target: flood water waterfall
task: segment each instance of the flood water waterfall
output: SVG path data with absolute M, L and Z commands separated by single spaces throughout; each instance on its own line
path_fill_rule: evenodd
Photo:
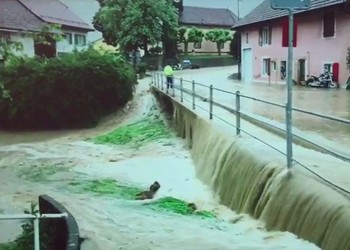
M 194 113 L 175 101 L 171 100 L 159 93 L 154 93 L 162 105 L 169 112 L 173 113 L 174 126 L 180 137 L 187 139 L 191 149 L 191 154 L 196 166 L 197 177 L 211 187 L 215 193 L 220 197 L 221 203 L 238 212 L 250 214 L 251 216 L 264 222 L 269 230 L 289 231 L 304 239 L 312 242 L 325 250 L 343 250 L 350 249 L 350 212 L 349 199 L 322 183 L 314 177 L 297 168 L 290 175 L 282 162 L 270 160 L 252 145 L 242 144 L 242 139 L 234 135 L 234 130 L 231 134 L 215 126 L 207 120 L 199 117 Z

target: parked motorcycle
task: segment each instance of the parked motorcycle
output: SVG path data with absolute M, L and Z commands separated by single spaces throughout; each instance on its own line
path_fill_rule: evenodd
M 312 76 L 308 76 L 308 78 L 306 81 L 306 86 L 310 87 L 323 88 L 333 88 L 331 89 L 339 88 L 339 84 L 335 81 L 334 82 L 332 73 L 328 72 L 325 72 L 318 77 L 311 75 Z

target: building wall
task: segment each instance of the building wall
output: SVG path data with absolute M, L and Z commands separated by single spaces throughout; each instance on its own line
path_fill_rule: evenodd
M 33 37 L 26 35 L 28 34 L 22 33 L 11 33 L 10 36 L 12 41 L 22 43 L 23 47 L 23 50 L 21 51 L 14 51 L 15 54 L 20 55 L 25 55 L 31 57 L 35 55 L 34 46 L 34 41 Z
M 72 52 L 75 48 L 79 50 L 80 50 L 87 47 L 88 40 L 87 35 L 87 33 L 74 31 L 70 30 L 64 30 L 62 31 L 66 34 L 70 34 L 71 36 L 71 40 L 70 42 L 67 38 L 61 41 L 58 41 L 57 44 L 57 52 L 58 54 L 63 53 L 68 53 Z M 85 38 L 86 42 L 85 45 L 76 45 L 75 42 L 75 35 L 80 35 L 85 36 Z
M 346 63 L 347 49 L 350 44 L 350 15 L 340 10 L 336 12 L 336 33 L 334 38 L 323 38 L 323 12 L 311 13 L 301 16 L 296 16 L 298 25 L 297 36 L 297 46 L 293 50 L 294 54 L 293 67 L 293 79 L 298 80 L 298 59 L 306 59 L 306 71 L 305 75 L 317 75 L 322 74 L 324 63 L 339 63 L 339 81 L 341 84 L 346 82 L 350 74 L 346 68 Z M 287 61 L 288 48 L 282 46 L 282 29 L 281 22 L 278 20 L 272 24 L 272 41 L 271 45 L 259 46 L 259 32 L 257 27 L 244 30 L 242 33 L 242 54 L 244 49 L 251 48 L 253 57 L 253 81 L 261 82 L 280 83 L 286 82 L 280 79 L 280 71 L 281 61 Z M 264 58 L 271 58 L 271 76 L 262 75 L 263 61 Z M 273 62 L 276 61 L 276 70 L 273 69 Z M 248 34 L 248 44 L 246 41 L 246 34 Z
M 194 49 L 195 54 L 196 53 L 200 53 L 215 54 L 219 53 L 218 52 L 216 43 L 211 42 L 206 40 L 203 37 L 202 45 L 200 49 L 198 49 L 194 48 L 194 44 L 192 43 L 191 42 L 188 46 L 188 52 L 190 55 Z M 220 50 L 222 54 L 228 53 L 230 50 L 230 41 L 229 41 L 224 44 L 224 48 Z M 196 27 L 200 29 L 205 33 L 215 28 L 202 27 L 198 26 Z M 179 50 L 184 51 L 184 44 L 180 44 L 179 49 Z M 231 34 L 234 34 L 235 32 L 227 28 L 224 29 L 228 30 Z M 188 26 L 189 29 L 193 27 L 194 26 Z M 223 29 L 219 27 L 217 27 L 220 29 Z M 187 26 L 183 26 L 181 27 L 185 27 Z

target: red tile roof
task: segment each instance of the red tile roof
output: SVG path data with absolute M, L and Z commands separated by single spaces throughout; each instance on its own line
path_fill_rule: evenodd
M 75 14 L 65 5 L 57 0 L 17 0 L 20 2 L 29 10 L 34 14 L 44 21 L 48 23 L 53 23 L 60 24 L 63 26 L 76 28 L 81 29 L 87 31 L 93 31 L 93 29 L 79 17 Z
M 40 31 L 42 27 L 45 23 L 25 8 L 22 4 L 15 0 L 0 0 L 0 28 L 5 29 L 15 30 L 30 31 Z

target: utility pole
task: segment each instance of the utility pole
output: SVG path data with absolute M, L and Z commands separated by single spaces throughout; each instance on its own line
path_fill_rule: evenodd
M 292 68 L 293 62 L 293 50 L 294 28 L 294 10 L 309 9 L 311 4 L 310 0 L 270 0 L 272 9 L 279 9 L 288 10 L 288 17 L 289 21 L 288 30 L 289 28 L 288 37 L 288 64 L 287 69 L 288 67 L 287 80 L 287 92 L 286 115 L 286 132 L 287 141 L 286 145 L 287 159 L 287 168 L 291 170 L 293 163 L 293 144 L 292 121 L 292 100 L 293 84 L 292 80 L 293 80 L 292 74 L 293 72 Z
M 243 1 L 241 0 L 237 0 L 237 12 L 238 20 L 240 20 L 240 1 Z

